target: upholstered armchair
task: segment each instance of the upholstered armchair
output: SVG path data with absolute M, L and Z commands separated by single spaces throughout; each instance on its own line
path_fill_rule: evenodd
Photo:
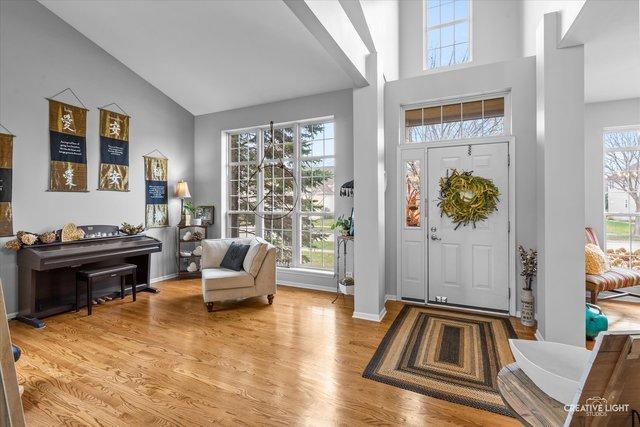
M 267 296 L 268 303 L 272 305 L 276 289 L 276 248 L 262 239 L 256 237 L 252 238 L 220 239 L 206 239 L 202 241 L 201 274 L 203 298 L 209 312 L 213 311 L 214 302 L 260 296 Z M 243 267 L 240 271 L 236 271 L 219 267 L 232 242 L 251 245 L 244 260 Z

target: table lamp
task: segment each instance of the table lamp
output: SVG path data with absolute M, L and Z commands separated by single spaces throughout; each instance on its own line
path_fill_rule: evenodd
M 191 198 L 187 182 L 184 180 L 180 180 L 176 186 L 175 196 L 181 199 L 181 218 L 180 225 L 186 225 L 186 217 L 184 211 L 184 198 Z

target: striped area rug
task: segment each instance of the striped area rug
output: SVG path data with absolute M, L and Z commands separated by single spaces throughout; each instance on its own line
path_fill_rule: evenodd
M 509 416 L 513 416 L 500 397 L 497 385 L 497 373 L 504 366 L 514 361 L 508 342 L 509 338 L 517 337 L 508 319 L 481 315 L 447 311 L 419 306 L 405 305 L 382 341 L 363 374 L 364 377 L 440 399 Z

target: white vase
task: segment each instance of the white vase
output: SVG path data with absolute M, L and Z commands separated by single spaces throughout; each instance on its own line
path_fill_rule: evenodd
M 535 321 L 534 312 L 535 314 L 534 305 L 534 298 L 532 290 L 528 290 L 522 289 L 521 300 L 521 321 L 522 325 L 527 326 L 535 326 Z

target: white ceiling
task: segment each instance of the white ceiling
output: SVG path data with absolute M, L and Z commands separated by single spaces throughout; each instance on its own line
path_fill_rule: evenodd
M 352 81 L 306 29 L 281 0 L 155 1 L 136 0 L 116 2 L 108 0 L 79 1 L 75 0 L 39 0 L 42 4 L 135 72 L 193 114 L 198 115 L 353 87 Z
M 593 17 L 584 27 L 588 29 L 584 40 L 585 46 L 585 102 L 597 102 L 640 97 L 640 22 L 639 1 L 615 0 L 606 3 L 606 12 Z

